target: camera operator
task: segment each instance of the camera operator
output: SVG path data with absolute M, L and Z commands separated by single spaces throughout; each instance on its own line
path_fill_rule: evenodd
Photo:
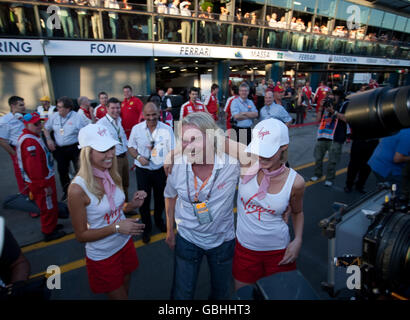
M 315 165 L 314 176 L 309 180 L 316 181 L 322 177 L 323 169 L 323 159 L 326 153 L 329 152 L 329 161 L 327 169 L 325 185 L 331 187 L 335 178 L 336 166 L 340 159 L 343 144 L 346 140 L 348 131 L 348 127 L 346 122 L 345 113 L 347 105 L 344 92 L 336 86 L 331 93 L 327 95 L 319 109 L 318 115 L 322 115 L 318 130 L 317 141 L 314 151 Z
M 410 160 L 410 128 L 400 130 L 397 134 L 388 137 L 382 138 L 379 144 L 368 162 L 378 182 L 386 182 L 397 185 L 397 191 L 399 194 L 402 184 L 403 169 Z

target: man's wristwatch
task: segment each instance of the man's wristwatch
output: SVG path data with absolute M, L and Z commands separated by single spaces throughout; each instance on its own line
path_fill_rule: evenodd
M 140 157 L 141 157 L 139 153 L 136 158 L 136 159 L 138 162 Z
M 115 226 L 115 233 L 119 233 L 120 227 L 119 223 L 118 225 L 117 223 Z

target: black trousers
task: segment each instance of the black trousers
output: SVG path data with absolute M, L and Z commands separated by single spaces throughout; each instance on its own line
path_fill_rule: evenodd
M 252 136 L 252 128 L 243 128 L 235 126 L 233 126 L 231 127 L 235 130 L 237 137 L 237 141 L 247 145 L 250 143 Z M 245 131 L 246 129 L 246 141 L 242 141 L 243 139 L 244 138 L 240 138 L 245 134 L 243 132 Z M 240 133 L 240 132 L 242 132 L 241 136 Z
M 295 108 L 296 116 L 296 124 L 303 124 L 304 122 L 304 117 L 305 107 L 303 106 L 297 106 L 299 107 Z
M 346 187 L 352 188 L 355 183 L 357 189 L 363 189 L 365 184 L 368 177 L 371 172 L 371 169 L 367 163 L 374 151 L 378 144 L 378 140 L 353 140 L 351 148 L 350 159 L 348 167 L 346 183 Z
M 75 170 L 78 171 L 79 165 L 78 161 L 79 161 L 80 150 L 78 148 L 78 143 L 72 145 L 66 146 L 56 146 L 56 150 L 52 153 L 54 157 L 57 162 L 58 171 L 60 178 L 60 182 L 63 190 L 66 195 L 67 190 L 70 183 L 69 172 L 70 162 L 73 162 Z
M 147 196 L 139 210 L 141 215 L 142 223 L 145 223 L 145 228 L 144 233 L 150 233 L 152 230 L 152 225 L 150 211 L 151 196 L 152 190 L 154 195 L 154 218 L 155 224 L 158 228 L 165 223 L 162 217 L 163 212 L 165 208 L 164 194 L 164 190 L 166 185 L 166 176 L 163 168 L 156 170 L 150 170 L 142 168 L 136 167 L 136 176 L 137 180 L 138 190 L 144 190 L 147 194 Z

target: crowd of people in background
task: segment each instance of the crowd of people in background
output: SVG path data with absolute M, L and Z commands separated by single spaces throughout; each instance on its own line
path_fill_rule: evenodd
M 261 46 L 260 30 L 251 26 L 262 26 L 267 27 L 265 40 L 270 47 L 275 44 L 276 40 L 275 30 L 286 29 L 286 30 L 334 36 L 343 38 L 385 42 L 389 41 L 398 42 L 397 37 L 393 35 L 389 36 L 386 32 L 378 35 L 374 32 L 367 31 L 364 26 L 357 28 L 350 29 L 346 25 L 337 25 L 330 29 L 332 25 L 327 22 L 314 22 L 298 17 L 287 18 L 284 14 L 280 16 L 281 10 L 274 11 L 270 10 L 266 16 L 261 16 L 261 10 L 247 11 L 237 7 L 234 12 L 230 12 L 226 5 L 209 2 L 200 3 L 196 11 L 195 2 L 175 0 L 155 0 L 153 11 L 158 14 L 154 22 L 154 32 L 158 41 L 168 40 L 175 42 L 189 43 L 193 41 L 195 24 L 192 20 L 182 19 L 186 17 L 200 18 L 198 25 L 198 43 L 208 43 L 229 44 L 232 35 L 236 45 L 249 46 Z M 120 33 L 122 38 L 148 40 L 148 23 L 145 16 L 131 15 L 115 11 L 100 12 L 92 9 L 100 8 L 133 11 L 147 11 L 147 5 L 125 0 L 60 0 L 48 1 L 42 0 L 39 8 L 40 24 L 43 33 L 49 37 L 57 36 L 68 38 L 87 38 L 102 39 L 104 34 L 106 38 L 117 39 Z M 31 18 L 33 14 L 31 5 L 15 3 L 9 5 L 0 3 L 0 33 L 7 34 L 15 33 L 24 36 L 35 33 L 35 27 Z M 71 7 L 61 7 L 58 13 L 61 33 L 54 27 L 50 28 L 48 24 L 55 24 L 56 20 L 50 21 L 50 14 L 46 8 L 52 4 L 59 5 L 71 5 Z M 231 25 L 225 22 L 234 22 L 250 26 L 237 25 L 233 36 Z
M 175 252 L 174 276 L 171 296 L 175 299 L 193 299 L 202 256 L 207 256 L 210 269 L 212 299 L 229 299 L 229 281 L 233 275 L 236 289 L 254 283 L 260 278 L 274 273 L 293 270 L 302 244 L 304 179 L 291 168 L 287 160 L 290 126 L 294 123 L 288 108 L 295 108 L 297 125 L 301 125 L 307 111 L 316 112 L 317 140 L 314 151 L 315 171 L 311 181 L 323 180 L 323 157 L 330 153 L 324 185 L 330 187 L 334 184 L 336 166 L 340 159 L 343 144 L 349 140 L 350 130 L 344 115 L 348 101 L 342 87 L 321 82 L 314 94 L 308 80 L 294 88 L 290 82 L 283 83 L 263 80 L 251 86 L 245 80 L 238 85 L 230 84 L 230 95 L 223 107 L 218 99 L 219 86 L 213 83 L 209 95 L 201 99 L 199 88 L 189 88 L 189 99 L 182 104 L 176 118 L 172 118 L 172 88 L 159 89 L 143 102 L 134 93 L 130 85 L 123 86 L 123 101 L 103 92 L 98 93 L 99 104 L 93 109 L 89 97 L 81 96 L 77 99 L 78 110 L 71 98 L 59 97 L 55 107 L 48 96 L 41 97 L 36 112 L 26 113 L 24 99 L 17 96 L 9 97 L 10 113 L 0 118 L 0 144 L 11 156 L 20 193 L 32 198 L 40 209 L 41 229 L 46 242 L 65 236 L 62 224 L 58 224 L 59 212 L 54 167 L 56 160 L 63 194 L 60 201 L 67 201 L 72 223 L 77 240 L 86 243 L 86 263 L 91 291 L 95 293 L 106 293 L 110 299 L 127 299 L 131 273 L 140 265 L 130 237 L 141 234 L 143 243 L 149 243 L 153 227 L 150 212 L 154 210 L 154 222 L 159 231 L 167 234 L 166 242 Z M 408 194 L 408 176 L 402 179 L 402 169 L 409 171 L 410 147 L 409 129 L 404 129 L 394 136 L 377 141 L 354 141 L 344 192 L 351 192 L 353 187 L 365 194 L 364 187 L 371 170 L 379 180 L 395 183 Z M 129 191 L 130 169 L 136 171 L 137 191 L 130 197 Z M 233 204 L 236 184 L 238 187 L 238 221 L 234 227 Z M 288 216 L 292 217 L 294 236 L 292 240 L 287 226 Z M 376 81 L 372 80 L 359 91 L 379 87 Z M 251 162 L 243 163 L 239 160 L 244 153 L 250 155 Z M 141 219 L 129 218 L 139 208 Z M 226 123 L 226 135 L 220 133 Z M 154 205 L 151 209 L 151 193 L 154 197 Z M 227 147 L 222 149 L 217 146 L 222 143 Z M 176 222 L 178 234 L 173 231 Z

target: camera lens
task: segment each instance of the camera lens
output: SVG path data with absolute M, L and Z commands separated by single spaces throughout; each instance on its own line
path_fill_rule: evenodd
M 346 119 L 352 130 L 352 138 L 365 139 L 385 137 L 393 134 L 404 128 L 410 127 L 410 86 L 406 86 L 393 89 L 388 87 L 375 89 L 361 93 L 358 93 L 348 96 L 349 102 L 346 113 Z

